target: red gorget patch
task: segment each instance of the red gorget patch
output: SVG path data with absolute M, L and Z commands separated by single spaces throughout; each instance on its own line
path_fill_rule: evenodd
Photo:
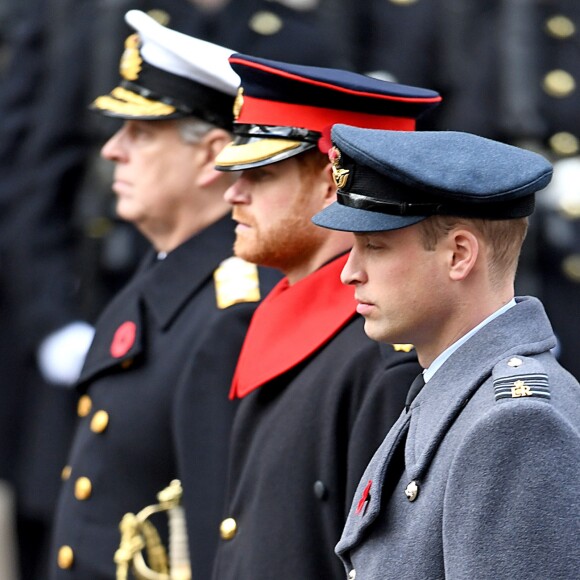
M 230 398 L 242 398 L 257 388 L 299 364 L 330 340 L 357 313 L 353 289 L 340 283 L 340 273 L 346 262 L 348 254 L 336 259 L 290 287 L 286 278 L 279 282 L 257 309 L 250 324 L 239 358 L 230 393 Z

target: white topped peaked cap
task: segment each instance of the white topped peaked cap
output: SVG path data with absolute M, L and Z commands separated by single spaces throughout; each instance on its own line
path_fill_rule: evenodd
M 235 97 L 241 79 L 230 66 L 228 59 L 234 51 L 218 45 L 193 37 L 165 27 L 147 14 L 139 10 L 129 10 L 125 16 L 125 21 L 138 32 L 141 42 L 141 47 L 140 51 L 143 59 L 153 66 L 179 76 L 191 79 Z
M 125 14 L 125 20 L 137 32 L 127 38 L 120 64 L 121 83 L 110 94 L 98 97 L 90 107 L 106 115 L 130 119 L 156 120 L 194 116 L 230 130 L 233 120 L 233 104 L 240 80 L 229 64 L 228 59 L 233 51 L 224 47 L 195 38 L 163 26 L 147 14 L 138 10 L 131 10 Z

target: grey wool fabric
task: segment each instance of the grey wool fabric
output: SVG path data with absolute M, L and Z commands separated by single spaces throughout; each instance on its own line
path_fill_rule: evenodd
M 358 580 L 421 579 L 471 580 L 480 579 L 573 580 L 580 576 L 580 385 L 552 356 L 555 338 L 540 301 L 525 296 L 512 308 L 488 324 L 467 341 L 442 365 L 393 427 L 371 461 L 357 489 L 343 534 L 336 550 L 351 577 Z

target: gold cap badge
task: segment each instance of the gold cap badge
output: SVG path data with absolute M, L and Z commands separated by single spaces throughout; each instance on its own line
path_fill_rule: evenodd
M 338 188 L 343 188 L 347 182 L 350 171 L 340 167 L 341 152 L 337 147 L 333 146 L 329 151 L 328 155 L 332 165 L 332 170 L 333 178 L 335 183 Z
M 241 112 L 244 100 L 243 96 L 243 92 L 244 92 L 242 87 L 239 87 L 237 93 L 236 97 L 234 101 L 233 110 L 234 120 L 237 120 Z
M 120 62 L 120 73 L 122 77 L 128 80 L 133 81 L 137 79 L 142 68 L 142 60 L 139 50 L 140 40 L 138 34 L 132 34 L 125 40 L 125 49 Z

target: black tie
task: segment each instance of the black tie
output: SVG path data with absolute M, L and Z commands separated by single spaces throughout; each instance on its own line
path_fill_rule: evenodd
M 425 384 L 423 373 L 421 372 L 414 380 L 410 387 L 406 398 L 405 407 L 407 413 L 411 404 L 421 390 Z

